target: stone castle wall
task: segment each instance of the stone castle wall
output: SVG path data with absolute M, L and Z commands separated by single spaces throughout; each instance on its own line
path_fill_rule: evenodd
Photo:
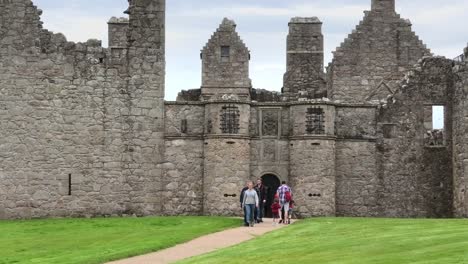
M 409 73 L 406 79 L 402 82 L 401 87 L 389 101 L 388 108 L 381 111 L 378 119 L 381 127 L 377 148 L 379 158 L 382 162 L 378 170 L 379 176 L 383 179 L 381 203 L 382 208 L 395 215 L 412 217 L 417 216 L 444 217 L 450 217 L 452 213 L 452 196 L 451 191 L 453 186 L 452 157 L 452 106 L 453 88 L 452 61 L 441 58 L 426 58 L 420 61 L 419 66 Z M 425 139 L 426 129 L 424 125 L 425 106 L 444 105 L 446 110 L 444 143 L 437 145 L 428 144 Z
M 295 210 L 300 217 L 323 216 L 430 217 L 468 216 L 468 181 L 466 176 L 466 89 L 468 79 L 466 62 L 459 62 L 437 57 L 424 57 L 430 53 L 412 31 L 410 23 L 395 14 L 395 0 L 374 0 L 363 21 L 337 51 L 325 77 L 321 69 L 323 62 L 323 39 L 318 18 L 295 18 L 291 21 L 285 86 L 281 94 L 251 88 L 249 74 L 249 51 L 235 30 L 235 22 L 225 19 L 202 51 L 203 78 L 201 89 L 182 92 L 176 102 L 164 102 L 165 0 L 129 0 L 129 20 L 113 18 L 109 21 L 110 48 L 102 48 L 100 41 L 90 40 L 85 43 L 69 43 L 64 36 L 42 29 L 39 10 L 28 0 L 0 1 L 0 218 L 119 215 L 241 215 L 238 193 L 246 182 L 267 175 L 286 181 L 291 185 L 297 206 Z M 432 131 L 432 108 L 436 104 L 445 108 L 445 125 L 443 131 Z
M 234 138 L 226 138 L 214 136 L 205 140 L 204 159 L 204 215 L 238 216 L 242 214 L 238 196 L 240 191 L 249 179 L 251 181 L 250 168 L 250 143 L 248 139 Z
M 378 108 L 374 105 L 349 105 L 337 107 L 336 112 L 336 135 L 338 139 L 336 146 L 336 204 L 337 215 L 342 216 L 375 216 L 381 214 L 381 210 L 376 206 L 379 199 L 378 193 L 382 184 L 378 177 L 377 171 L 376 146 L 377 114 Z
M 377 151 L 375 142 L 356 139 L 349 139 L 347 140 L 340 140 L 336 142 L 336 212 L 337 216 L 351 216 L 360 217 L 385 215 L 384 211 L 378 206 L 379 202 L 379 191 L 382 186 L 381 179 L 378 179 L 376 153 Z
M 203 137 L 205 128 L 204 124 L 205 114 L 205 109 L 204 105 L 196 104 L 187 104 L 167 103 L 165 107 L 165 147 L 163 170 L 163 198 L 164 202 L 163 209 L 163 214 L 174 215 L 199 215 L 203 213 L 203 180 L 204 142 Z
M 153 24 L 160 32 L 164 32 L 164 1 L 154 1 L 156 10 L 147 9 L 142 1 L 134 1 L 133 13 L 130 23 L 135 38 L 125 64 L 119 64 L 111 50 L 102 48 L 99 41 L 91 40 L 86 43 L 68 43 L 63 35 L 52 33 L 42 28 L 39 16 L 41 12 L 28 0 L 0 1 L 0 37 L 0 109 L 1 137 L 0 144 L 2 163 L 0 174 L 0 218 L 7 218 L 131 214 L 143 215 L 160 213 L 159 182 L 161 174 L 157 166 L 163 146 L 162 133 L 164 82 L 164 45 L 144 47 L 138 38 L 143 38 L 146 30 L 154 32 L 152 28 L 142 28 L 140 20 L 152 15 L 158 18 Z M 149 49 L 159 54 L 153 62 L 144 57 Z M 158 43 L 164 43 L 164 34 L 152 35 Z
M 468 125 L 467 127 L 466 121 L 468 116 L 467 108 L 468 82 L 468 64 L 466 60 L 464 62 L 454 67 L 454 72 L 459 79 L 455 84 L 454 100 L 453 107 L 453 152 L 454 166 L 453 164 L 454 174 L 453 203 L 454 215 L 457 217 L 468 217 L 468 176 L 465 175 L 468 171 L 467 146 Z M 468 50 L 466 47 L 465 54 L 466 54 Z

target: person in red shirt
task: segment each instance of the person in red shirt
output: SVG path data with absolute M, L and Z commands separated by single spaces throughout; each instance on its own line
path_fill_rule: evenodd
M 273 222 L 272 224 L 276 226 L 277 224 L 277 220 L 278 220 L 280 216 L 279 217 L 279 212 L 281 208 L 281 206 L 278 198 L 275 198 L 274 202 L 271 206 L 273 217 Z

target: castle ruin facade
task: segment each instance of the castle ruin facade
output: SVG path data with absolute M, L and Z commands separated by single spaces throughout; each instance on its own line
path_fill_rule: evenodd
M 263 179 L 271 198 L 281 180 L 287 181 L 292 188 L 298 216 L 432 217 L 468 217 L 468 95 L 468 49 L 456 60 L 433 56 L 411 28 L 411 22 L 395 13 L 395 0 L 373 0 L 362 21 L 335 51 L 332 61 L 324 71 L 324 38 L 321 21 L 317 17 L 291 18 L 287 40 L 287 68 L 281 93 L 254 88 L 249 77 L 250 52 L 237 33 L 235 21 L 224 19 L 201 52 L 202 82 L 200 89 L 182 91 L 175 102 L 164 101 L 165 55 L 165 16 L 166 4 L 164 0 L 129 0 L 128 18 L 112 18 L 109 22 L 109 48 L 103 48 L 100 41 L 90 40 L 85 43 L 68 42 L 65 37 L 42 28 L 41 11 L 29 0 L 0 0 L 0 219 L 47 217 L 122 215 L 240 215 L 239 192 L 248 180 Z M 442 129 L 434 127 L 433 110 L 442 109 L 444 120 Z

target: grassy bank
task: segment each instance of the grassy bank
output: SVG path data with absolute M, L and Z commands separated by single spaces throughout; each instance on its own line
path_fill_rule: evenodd
M 351 218 L 320 218 L 302 221 L 289 227 L 266 235 L 243 244 L 184 261 L 180 263 L 224 263 L 310 263 L 319 264 L 323 263 L 344 264 L 398 264 L 402 263 L 421 264 L 468 264 L 468 220 L 438 220 L 416 219 L 373 219 Z
M 240 226 L 241 220 L 236 219 L 212 217 L 150 217 L 146 218 L 114 218 L 92 219 L 61 219 L 14 221 L 0 221 L 0 264 L 13 263 L 65 263 L 69 264 L 76 263 L 98 263 L 156 251 L 190 240 L 200 236 L 233 227 Z

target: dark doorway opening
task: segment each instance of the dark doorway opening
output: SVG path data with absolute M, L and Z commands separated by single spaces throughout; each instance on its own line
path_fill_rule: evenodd
M 272 218 L 271 205 L 273 202 L 275 193 L 280 185 L 280 181 L 278 177 L 275 175 L 271 174 L 267 174 L 261 177 L 264 185 L 267 189 L 267 196 L 266 203 L 264 207 L 265 212 L 264 213 L 265 217 Z

